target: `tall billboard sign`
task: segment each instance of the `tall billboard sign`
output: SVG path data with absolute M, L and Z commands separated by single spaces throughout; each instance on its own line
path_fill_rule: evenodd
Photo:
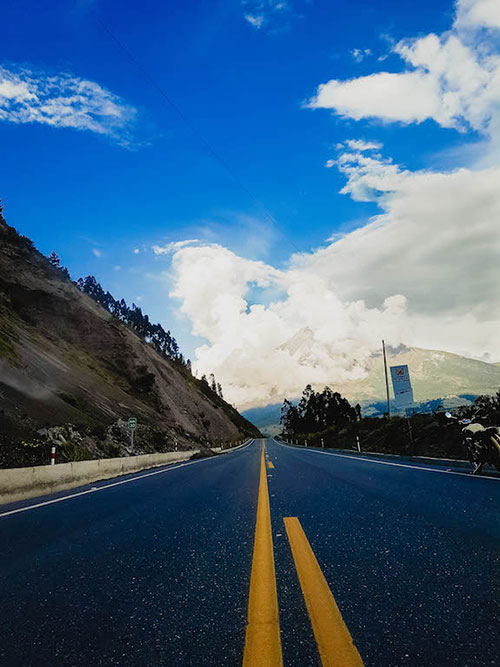
M 413 407 L 414 401 L 413 396 L 413 392 L 410 379 L 408 367 L 407 365 L 396 366 L 390 367 L 391 376 L 395 399 L 396 408 L 408 408 Z

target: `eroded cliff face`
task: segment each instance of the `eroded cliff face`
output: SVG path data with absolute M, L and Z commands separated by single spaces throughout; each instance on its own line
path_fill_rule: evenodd
M 137 442 L 138 451 L 166 450 L 202 442 L 234 441 L 247 435 L 258 435 L 258 431 L 233 408 L 191 375 L 183 365 L 162 357 L 148 344 L 125 325 L 115 319 L 80 290 L 32 246 L 30 240 L 19 236 L 0 216 L 0 421 L 0 438 L 10 442 L 32 436 L 37 430 L 69 423 L 89 437 L 95 432 L 102 440 L 112 424 L 120 428 L 121 421 L 134 415 L 144 431 L 142 447 L 139 428 Z

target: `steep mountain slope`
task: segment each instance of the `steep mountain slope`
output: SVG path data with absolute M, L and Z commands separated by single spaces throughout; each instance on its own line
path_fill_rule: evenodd
M 176 440 L 181 448 L 191 441 L 208 442 L 236 440 L 245 435 L 258 435 L 257 429 L 203 383 L 193 377 L 182 364 L 163 358 L 148 344 L 83 293 L 24 238 L 7 225 L 0 215 L 0 437 L 12 442 L 30 430 L 68 423 L 100 433 L 109 425 L 134 416 L 144 429 L 143 450 L 170 449 Z M 141 448 L 141 438 L 137 437 L 137 446 Z

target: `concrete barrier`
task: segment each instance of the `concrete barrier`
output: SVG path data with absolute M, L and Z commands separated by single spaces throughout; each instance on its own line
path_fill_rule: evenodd
M 187 451 L 149 454 L 127 457 L 91 460 L 32 467 L 4 469 L 0 469 L 0 504 L 12 502 L 68 489 L 105 479 L 187 460 L 200 450 L 189 450 Z

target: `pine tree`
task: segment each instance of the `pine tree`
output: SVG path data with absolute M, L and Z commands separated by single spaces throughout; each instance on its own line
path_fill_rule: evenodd
M 48 258 L 51 265 L 57 268 L 61 268 L 61 261 L 59 257 L 55 251 L 53 250 Z
M 134 303 L 129 307 L 124 299 L 116 301 L 109 291 L 105 292 L 94 276 L 89 275 L 85 278 L 79 278 L 77 282 L 79 289 L 105 308 L 113 317 L 126 324 L 147 342 L 153 346 L 157 353 L 164 357 L 175 361 L 183 366 L 188 366 L 180 352 L 177 343 L 169 331 L 165 331 L 161 325 L 151 323 L 148 315 L 143 313 L 141 308 Z

